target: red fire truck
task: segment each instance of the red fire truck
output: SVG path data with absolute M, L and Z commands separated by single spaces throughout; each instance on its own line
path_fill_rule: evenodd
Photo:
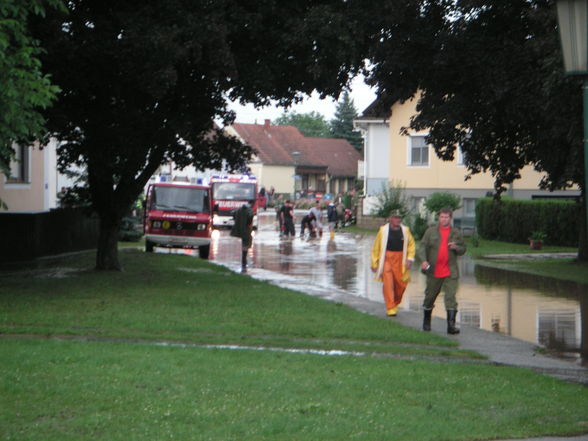
M 257 225 L 257 181 L 255 177 L 247 175 L 226 175 L 224 176 L 215 176 L 211 177 L 210 182 L 214 210 L 213 221 L 213 226 L 218 228 L 225 227 L 231 227 L 234 223 L 233 212 L 247 202 L 252 207 L 254 214 L 254 225 Z
M 203 185 L 193 185 L 177 183 L 156 183 L 150 185 L 147 192 L 144 221 L 145 245 L 146 252 L 152 252 L 155 246 L 174 248 L 198 248 L 199 256 L 206 260 L 209 255 L 212 229 L 211 219 L 212 207 L 210 187 Z

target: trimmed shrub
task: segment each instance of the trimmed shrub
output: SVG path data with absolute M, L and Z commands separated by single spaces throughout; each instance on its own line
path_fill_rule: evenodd
M 550 245 L 565 246 L 578 246 L 581 205 L 573 201 L 565 200 L 514 200 L 506 198 L 496 201 L 490 198 L 484 198 L 479 200 L 476 206 L 476 217 L 477 231 L 481 238 L 492 240 L 497 240 L 514 243 L 526 243 L 533 232 L 542 232 L 546 234 L 545 243 Z

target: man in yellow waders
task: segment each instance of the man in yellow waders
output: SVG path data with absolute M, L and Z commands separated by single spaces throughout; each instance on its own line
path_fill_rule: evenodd
M 415 241 L 408 227 L 402 224 L 402 216 L 400 210 L 394 210 L 390 215 L 388 223 L 380 227 L 372 248 L 371 259 L 371 269 L 375 274 L 377 281 L 383 282 L 383 293 L 388 317 L 396 316 L 405 290 L 410 280 L 410 269 L 414 260 L 415 252 Z

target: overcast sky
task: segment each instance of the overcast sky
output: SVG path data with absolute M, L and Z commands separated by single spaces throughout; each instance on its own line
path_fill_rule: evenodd
M 274 105 L 257 110 L 251 105 L 244 106 L 237 103 L 231 103 L 228 107 L 236 112 L 236 123 L 255 123 L 262 124 L 265 119 L 276 120 L 285 110 Z M 334 117 L 336 106 L 336 102 L 330 99 L 320 100 L 315 92 L 311 97 L 306 99 L 301 103 L 290 107 L 288 111 L 294 111 L 298 113 L 307 113 L 314 111 L 323 115 L 328 122 Z M 375 98 L 375 92 L 363 82 L 363 77 L 356 77 L 352 83 L 350 94 L 359 115 Z

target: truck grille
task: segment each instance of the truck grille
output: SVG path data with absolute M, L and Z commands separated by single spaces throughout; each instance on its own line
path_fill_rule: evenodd
M 160 229 L 164 230 L 168 233 L 172 235 L 174 231 L 185 231 L 206 230 L 206 224 L 200 224 L 193 222 L 171 221 L 167 221 L 153 220 L 151 224 L 153 229 Z

